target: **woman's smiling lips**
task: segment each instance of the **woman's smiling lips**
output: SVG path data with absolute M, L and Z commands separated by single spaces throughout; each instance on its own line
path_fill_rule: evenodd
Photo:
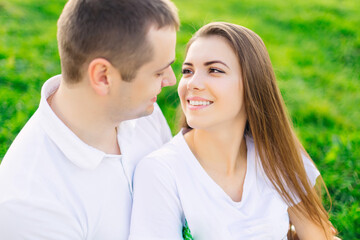
M 187 103 L 187 107 L 191 110 L 197 110 L 205 108 L 209 106 L 214 102 L 207 99 L 200 97 L 195 96 L 197 97 L 195 97 L 187 97 L 186 99 Z

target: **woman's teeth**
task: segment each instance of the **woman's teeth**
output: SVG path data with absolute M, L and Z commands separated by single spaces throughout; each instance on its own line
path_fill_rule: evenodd
M 202 106 L 209 105 L 212 103 L 209 101 L 195 101 L 189 100 L 189 104 L 195 106 Z

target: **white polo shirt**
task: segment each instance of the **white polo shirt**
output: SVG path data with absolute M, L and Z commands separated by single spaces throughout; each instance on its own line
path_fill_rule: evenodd
M 156 103 L 154 112 L 149 116 L 133 120 L 122 122 L 118 129 L 118 140 L 122 155 L 109 155 L 82 142 L 52 111 L 46 100 L 58 87 L 61 79 L 60 75 L 48 80 L 42 88 L 40 106 L 18 135 L 7 152 L 0 166 L 0 239 L 8 240 L 33 239 L 75 240 L 79 239 L 108 240 L 112 239 L 121 240 L 128 239 L 130 217 L 132 201 L 132 178 L 134 169 L 138 161 L 147 154 L 161 146 L 171 138 L 170 130 L 160 109 Z
M 223 190 L 206 172 L 192 153 L 185 140 L 182 131 L 167 144 L 160 149 L 152 153 L 137 165 L 134 178 L 134 198 L 130 234 L 130 240 L 182 240 L 182 228 L 186 219 L 192 235 L 196 240 L 275 240 L 286 239 L 287 232 L 289 227 L 288 205 L 283 200 L 270 183 L 261 166 L 256 164 L 255 157 L 255 146 L 252 138 L 246 136 L 247 152 L 247 168 L 244 182 L 242 198 L 241 202 L 234 202 Z M 311 184 L 314 185 L 319 173 L 313 163 L 307 158 L 303 157 L 304 165 Z

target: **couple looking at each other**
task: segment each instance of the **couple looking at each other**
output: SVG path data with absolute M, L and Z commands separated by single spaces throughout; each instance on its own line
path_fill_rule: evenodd
M 195 239 L 286 239 L 290 221 L 294 224 L 300 239 L 333 239 L 331 223 L 314 188 L 316 179 L 321 179 L 320 174 L 296 137 L 286 113 L 267 51 L 261 39 L 249 29 L 231 23 L 211 23 L 198 30 L 189 42 L 178 90 L 184 117 L 183 129 L 171 140 L 170 130 L 156 102 L 156 98 L 162 87 L 174 85 L 176 81 L 171 65 L 175 57 L 176 33 L 179 23 L 176 7 L 168 0 L 69 0 L 58 21 L 58 40 L 62 74 L 46 81 L 42 89 L 39 108 L 20 132 L 6 154 L 0 167 L 0 239 L 183 239 L 182 230 L 186 225 Z

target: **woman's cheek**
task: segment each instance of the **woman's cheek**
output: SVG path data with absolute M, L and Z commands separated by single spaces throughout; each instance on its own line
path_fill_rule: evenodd
M 182 78 L 179 83 L 178 86 L 178 94 L 180 98 L 180 100 L 182 103 L 183 105 L 183 101 L 185 101 L 186 87 L 186 81 Z

